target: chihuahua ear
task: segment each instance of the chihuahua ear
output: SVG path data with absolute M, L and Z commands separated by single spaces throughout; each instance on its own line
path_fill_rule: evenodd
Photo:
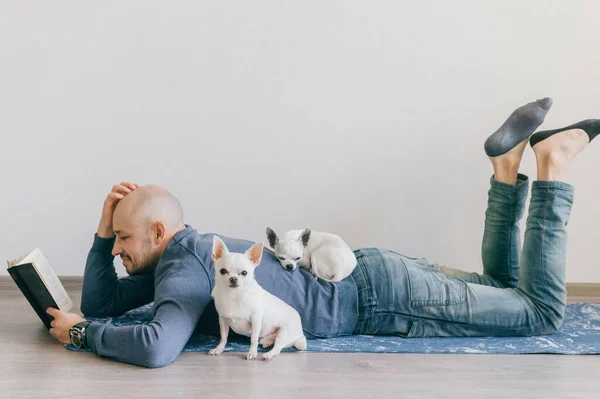
M 213 236 L 212 258 L 213 261 L 220 259 L 224 256 L 229 253 L 228 249 L 225 244 L 217 235 Z
M 310 228 L 306 228 L 301 234 L 300 240 L 302 243 L 304 247 L 306 247 L 310 238 L 311 232 Z
M 279 243 L 279 239 L 276 233 L 269 227 L 267 227 L 266 232 L 268 241 L 271 248 L 275 249 L 275 246 Z
M 262 255 L 263 251 L 263 244 L 264 243 L 260 242 L 255 244 L 251 247 L 245 252 L 246 257 L 256 266 L 258 266 L 261 262 Z

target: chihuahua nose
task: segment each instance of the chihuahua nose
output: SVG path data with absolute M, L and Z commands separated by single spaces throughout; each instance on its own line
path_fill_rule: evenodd
M 287 266 L 286 264 L 286 268 L 288 271 L 292 271 L 294 268 L 292 264 L 288 264 Z
M 237 284 L 238 278 L 236 277 L 230 277 L 230 279 L 229 279 L 232 284 Z

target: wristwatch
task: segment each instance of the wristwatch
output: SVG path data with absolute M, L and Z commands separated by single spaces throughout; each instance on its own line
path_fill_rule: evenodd
M 71 342 L 75 347 L 79 349 L 83 349 L 87 347 L 86 344 L 86 328 L 92 323 L 89 321 L 83 321 L 71 327 L 69 331 Z

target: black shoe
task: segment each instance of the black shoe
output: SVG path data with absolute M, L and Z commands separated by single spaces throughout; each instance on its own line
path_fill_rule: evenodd
M 600 119 L 588 119 L 566 127 L 560 129 L 543 131 L 538 132 L 534 134 L 530 137 L 530 144 L 532 147 L 539 142 L 544 140 L 549 137 L 557 133 L 569 130 L 576 129 L 580 129 L 584 130 L 587 134 L 590 142 L 600 133 Z

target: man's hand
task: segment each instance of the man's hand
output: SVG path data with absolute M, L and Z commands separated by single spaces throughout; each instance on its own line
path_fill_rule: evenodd
M 67 313 L 57 309 L 53 308 L 49 308 L 45 311 L 55 319 L 51 321 L 51 326 L 49 333 L 62 343 L 67 344 L 71 343 L 69 332 L 70 329 L 73 325 L 86 320 L 76 314 L 72 313 Z
M 118 202 L 135 189 L 139 187 L 137 184 L 125 182 L 113 186 L 112 190 L 108 195 L 104 202 L 101 219 L 98 227 L 97 234 L 100 238 L 111 238 L 115 235 L 113 229 L 113 213 Z

